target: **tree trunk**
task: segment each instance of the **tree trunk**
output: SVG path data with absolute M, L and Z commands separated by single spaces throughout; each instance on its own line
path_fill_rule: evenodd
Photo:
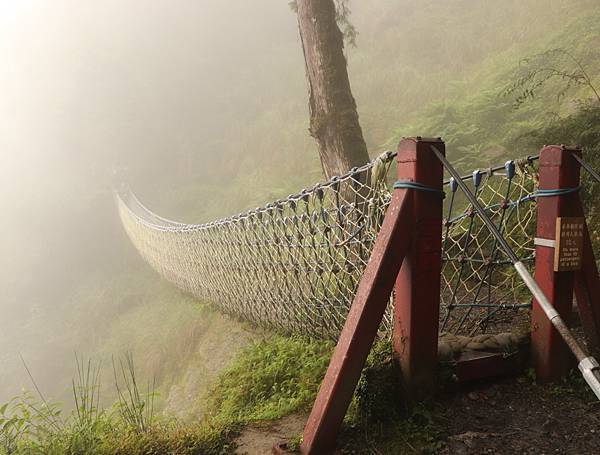
M 305 62 L 309 96 L 310 133 L 316 140 L 323 170 L 328 178 L 345 173 L 353 167 L 365 164 L 369 159 L 348 77 L 346 60 L 343 51 L 343 36 L 337 24 L 334 0 L 297 0 L 298 22 Z

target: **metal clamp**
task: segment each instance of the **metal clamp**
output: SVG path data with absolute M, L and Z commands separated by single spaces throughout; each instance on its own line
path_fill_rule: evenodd
M 600 366 L 594 357 L 589 356 L 579 361 L 578 367 L 587 383 L 592 390 L 600 401 Z
M 548 239 L 535 237 L 534 240 L 534 245 L 539 246 L 541 246 L 551 248 L 555 248 L 557 242 L 553 239 Z

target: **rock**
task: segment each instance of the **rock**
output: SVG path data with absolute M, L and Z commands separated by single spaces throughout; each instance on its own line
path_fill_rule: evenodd
M 475 401 L 479 400 L 480 396 L 475 392 L 469 392 L 467 395 L 469 399 Z

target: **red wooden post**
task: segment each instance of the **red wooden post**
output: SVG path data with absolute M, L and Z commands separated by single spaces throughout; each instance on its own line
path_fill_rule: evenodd
M 577 303 L 589 350 L 596 357 L 600 356 L 600 279 L 593 249 L 588 229 L 586 224 L 584 232 L 582 267 L 580 271 L 575 272 L 575 292 Z M 579 204 L 577 216 L 584 216 L 583 207 Z
M 575 192 L 565 195 L 540 197 L 537 200 L 537 214 L 535 280 L 563 319 L 568 324 L 572 310 L 573 294 L 573 272 L 554 272 L 554 248 L 543 240 L 555 240 L 557 217 L 578 216 L 576 208 L 579 201 L 579 195 Z M 534 298 L 532 312 L 532 359 L 538 380 L 543 382 L 558 379 L 567 373 L 570 366 L 570 351 Z M 549 190 L 573 188 L 579 186 L 579 164 L 571 155 L 579 151 L 562 146 L 547 146 L 541 150 L 539 162 L 539 190 Z
M 413 400 L 420 400 L 432 394 L 435 388 L 436 380 L 440 298 L 442 222 L 443 199 L 438 193 L 419 191 L 414 194 L 413 218 L 415 222 L 412 234 L 413 241 L 404 260 L 395 285 L 393 329 L 393 342 L 394 354 L 401 367 L 405 396 Z M 441 139 L 417 139 L 403 139 L 398 146 L 398 179 L 418 182 L 426 186 L 442 190 L 443 182 L 443 166 L 431 150 L 431 144 L 444 153 L 445 147 Z

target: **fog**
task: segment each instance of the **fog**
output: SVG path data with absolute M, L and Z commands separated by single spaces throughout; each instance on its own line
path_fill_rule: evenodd
M 0 148 L 0 198 L 2 210 L 0 269 L 0 398 L 6 398 L 28 384 L 18 357 L 21 353 L 39 382 L 51 386 L 44 376 L 61 376 L 60 370 L 71 362 L 73 350 L 93 350 L 94 333 L 78 333 L 78 321 L 73 321 L 69 302 L 84 280 L 93 274 L 97 281 L 112 279 L 113 274 L 132 273 L 128 266 L 142 267 L 118 225 L 110 186 L 118 178 L 156 202 L 162 193 L 193 181 L 212 181 L 235 177 L 242 160 L 231 156 L 247 152 L 243 146 L 244 123 L 280 95 L 295 96 L 303 108 L 303 69 L 294 16 L 285 2 L 266 0 L 257 3 L 206 1 L 150 2 L 4 1 L 0 3 Z M 289 60 L 298 65 L 295 94 L 275 82 L 289 75 Z M 255 12 L 259 4 L 268 14 Z M 285 49 L 298 49 L 290 56 Z M 106 311 L 114 311 L 108 302 Z
M 43 389 L 62 396 L 72 374 L 74 351 L 101 357 L 134 347 L 148 346 L 148 357 L 140 357 L 151 372 L 181 367 L 187 359 L 178 348 L 192 344 L 185 334 L 197 332 L 205 315 L 185 316 L 194 303 L 157 278 L 135 252 L 119 226 L 112 193 L 114 182 L 126 182 L 160 214 L 189 221 L 207 221 L 287 194 L 321 178 L 315 144 L 309 136 L 304 66 L 295 16 L 285 0 L 188 1 L 104 0 L 100 2 L 55 0 L 0 0 L 0 210 L 0 402 L 31 386 L 19 356 L 23 358 Z M 412 115 L 428 103 L 452 100 L 466 86 L 478 87 L 490 76 L 478 66 L 490 61 L 496 66 L 517 64 L 521 53 L 534 50 L 515 47 L 561 24 L 571 5 L 593 8 L 593 0 L 497 2 L 382 0 L 352 3 L 352 20 L 359 32 L 357 48 L 347 48 L 350 78 L 371 157 L 391 146 L 402 134 L 445 134 L 445 125 L 421 131 L 422 121 Z M 490 145 L 480 157 L 483 163 L 501 156 L 505 149 Z M 172 336 L 178 323 L 177 313 L 187 321 L 174 344 Z

